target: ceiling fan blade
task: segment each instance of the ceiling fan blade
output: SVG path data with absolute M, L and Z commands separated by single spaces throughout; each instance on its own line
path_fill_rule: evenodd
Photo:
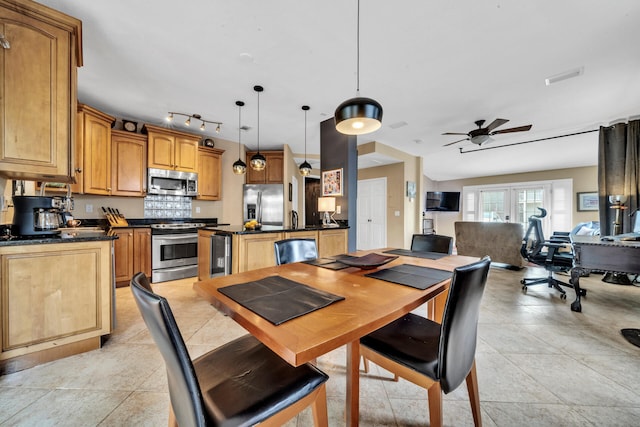
M 444 132 L 446 133 L 442 133 L 442 135 L 468 135 L 467 133 L 463 133 L 449 132 Z
M 469 140 L 468 136 L 467 138 L 462 139 L 452 142 L 448 143 L 442 146 L 444 147 L 452 145 L 457 143 L 460 142 L 464 141 Z
M 499 130 L 492 132 L 491 135 L 497 134 L 508 133 L 527 131 L 531 129 L 532 125 L 527 125 L 523 126 Z
M 494 129 L 508 122 L 510 120 L 497 118 L 492 123 L 487 126 L 487 130 L 490 132 Z

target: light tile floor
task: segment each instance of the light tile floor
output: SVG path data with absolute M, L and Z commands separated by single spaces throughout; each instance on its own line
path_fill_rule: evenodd
M 558 293 L 544 285 L 531 287 L 526 295 L 522 293 L 519 281 L 522 276 L 545 274 L 539 268 L 530 268 L 519 271 L 492 268 L 481 311 L 477 363 L 483 422 L 485 426 L 640 426 L 640 349 L 626 342 L 619 332 L 622 327 L 640 327 L 640 288 L 602 283 L 598 274 L 582 280 L 589 293 L 583 300 L 583 313 L 570 312 L 573 291 L 568 290 L 568 300 L 560 300 Z M 129 288 L 119 288 L 117 292 L 117 328 L 102 349 L 67 358 L 13 374 L 0 377 L 0 426 L 163 426 L 167 424 L 168 396 L 163 363 L 135 306 Z M 362 374 L 360 425 L 365 426 L 428 426 L 428 410 L 425 391 L 402 380 L 397 383 L 390 380 L 390 375 L 373 365 L 370 374 Z M 194 293 L 191 279 L 154 285 L 155 290 L 168 298 L 193 358 L 243 333 L 242 328 L 207 304 Z M 345 350 L 340 348 L 319 359 L 319 367 L 331 376 L 328 383 L 329 421 L 331 426 L 344 425 Z M 444 398 L 444 421 L 447 426 L 473 426 L 465 384 Z M 288 426 L 311 426 L 310 410 L 306 410 Z

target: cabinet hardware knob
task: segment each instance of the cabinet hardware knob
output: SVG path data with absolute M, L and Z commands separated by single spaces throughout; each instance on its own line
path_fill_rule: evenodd
M 82 168 L 76 168 L 75 171 L 77 173 L 82 173 Z

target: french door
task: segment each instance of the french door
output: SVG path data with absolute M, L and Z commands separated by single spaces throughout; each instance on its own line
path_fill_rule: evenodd
M 387 242 L 386 229 L 386 186 L 387 188 L 386 178 L 378 178 L 374 179 L 359 180 L 357 190 L 357 250 L 363 250 L 381 248 L 386 247 Z

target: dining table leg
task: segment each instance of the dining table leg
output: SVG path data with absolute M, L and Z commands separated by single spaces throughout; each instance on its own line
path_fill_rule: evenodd
M 345 411 L 346 425 L 351 426 L 357 426 L 359 421 L 359 373 L 360 357 L 359 340 L 357 340 L 347 344 L 347 364 L 346 368 L 347 373 L 346 384 L 346 406 Z

